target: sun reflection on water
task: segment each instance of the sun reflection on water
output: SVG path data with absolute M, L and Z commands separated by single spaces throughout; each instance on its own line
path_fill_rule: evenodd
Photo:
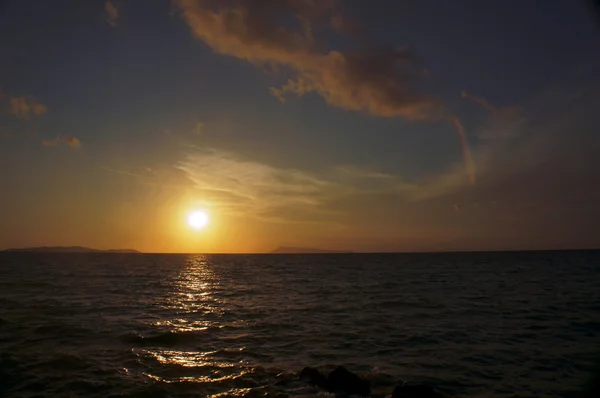
M 177 277 L 172 283 L 172 293 L 160 306 L 175 316 L 170 319 L 161 319 L 152 324 L 159 332 L 159 336 L 169 336 L 169 349 L 157 346 L 138 351 L 139 360 L 151 365 L 144 375 L 153 381 L 168 383 L 195 383 L 201 385 L 208 394 L 214 389 L 214 396 L 219 396 L 225 387 L 228 395 L 235 395 L 249 391 L 240 379 L 252 371 L 252 367 L 243 358 L 245 347 L 235 342 L 226 343 L 227 339 L 220 330 L 226 326 L 234 327 L 240 323 L 238 319 L 227 319 L 228 303 L 222 297 L 225 291 L 207 256 L 195 255 L 188 258 Z
M 199 311 L 207 312 L 219 311 L 220 307 L 218 302 L 212 293 L 221 289 L 218 277 L 213 271 L 207 256 L 199 255 L 197 256 L 191 256 L 186 260 L 186 265 L 175 282 L 173 288 L 173 296 L 169 301 L 167 305 L 181 313 L 187 314 Z

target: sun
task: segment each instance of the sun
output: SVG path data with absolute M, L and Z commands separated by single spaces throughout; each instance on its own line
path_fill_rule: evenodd
M 190 227 L 194 229 L 199 230 L 204 229 L 208 225 L 209 221 L 209 215 L 207 211 L 203 210 L 196 210 L 189 213 L 187 218 L 187 222 Z

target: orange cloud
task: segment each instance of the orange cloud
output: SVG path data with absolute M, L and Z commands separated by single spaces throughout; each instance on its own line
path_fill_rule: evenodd
M 47 107 L 33 99 L 27 99 L 24 97 L 14 97 L 9 99 L 10 108 L 9 112 L 15 116 L 20 119 L 29 119 L 31 114 L 38 116 L 44 115 L 47 111 Z
M 81 144 L 80 140 L 76 137 L 68 136 L 70 137 L 64 137 L 64 142 L 69 146 L 72 148 L 77 149 L 81 148 Z
M 439 111 L 438 101 L 412 87 L 424 75 L 415 57 L 406 49 L 371 50 L 348 52 L 322 50 L 323 46 L 315 40 L 315 34 L 327 28 L 333 31 L 348 30 L 351 26 L 337 11 L 338 0 L 311 1 L 307 0 L 283 0 L 275 2 L 266 2 L 262 0 L 235 0 L 228 2 L 205 0 L 177 0 L 184 19 L 191 29 L 194 36 L 208 45 L 213 51 L 248 61 L 258 66 L 269 66 L 280 67 L 291 73 L 292 77 L 283 87 L 270 89 L 272 93 L 282 100 L 289 94 L 301 95 L 312 92 L 319 94 L 330 104 L 344 109 L 367 112 L 372 115 L 389 117 L 402 116 L 411 119 L 424 119 Z M 300 27 L 295 31 L 278 22 L 290 16 L 298 20 Z
M 44 140 L 42 141 L 42 145 L 48 147 L 52 147 L 56 146 L 62 142 L 74 149 L 80 149 L 81 147 L 81 142 L 77 137 L 69 136 L 60 136 L 52 140 Z
M 117 25 L 117 20 L 119 16 L 119 13 L 117 8 L 111 1 L 107 1 L 105 4 L 105 10 L 107 14 L 107 18 L 106 20 L 111 26 L 116 27 Z

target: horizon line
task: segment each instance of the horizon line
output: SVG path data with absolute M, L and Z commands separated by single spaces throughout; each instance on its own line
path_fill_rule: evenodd
M 270 252 L 146 252 L 133 249 L 133 252 L 126 252 L 130 249 L 92 249 L 88 252 L 65 252 L 42 251 L 26 248 L 9 248 L 0 250 L 0 253 L 11 253 L 9 254 L 22 253 L 53 254 L 104 254 L 127 255 L 277 255 L 281 256 L 292 255 L 360 255 L 383 254 L 444 254 L 477 253 L 497 253 L 520 252 L 549 252 L 572 251 L 600 251 L 600 247 L 591 248 L 561 248 L 541 249 L 537 248 L 527 249 L 504 249 L 482 250 L 465 250 L 459 249 L 455 250 L 427 251 L 353 251 L 297 252 L 284 253 Z M 82 247 L 80 246 L 64 246 L 67 247 Z

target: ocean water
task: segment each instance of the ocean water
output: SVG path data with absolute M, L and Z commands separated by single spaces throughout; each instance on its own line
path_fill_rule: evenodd
M 341 364 L 372 381 L 374 395 L 387 396 L 401 381 L 430 384 L 449 397 L 566 397 L 581 391 L 600 355 L 600 251 L 556 252 L 417 254 L 295 255 L 189 255 L 0 253 L 0 397 L 172 397 L 237 396 L 262 397 L 327 396 L 322 392 L 297 380 L 302 367 L 313 366 L 325 371 Z

